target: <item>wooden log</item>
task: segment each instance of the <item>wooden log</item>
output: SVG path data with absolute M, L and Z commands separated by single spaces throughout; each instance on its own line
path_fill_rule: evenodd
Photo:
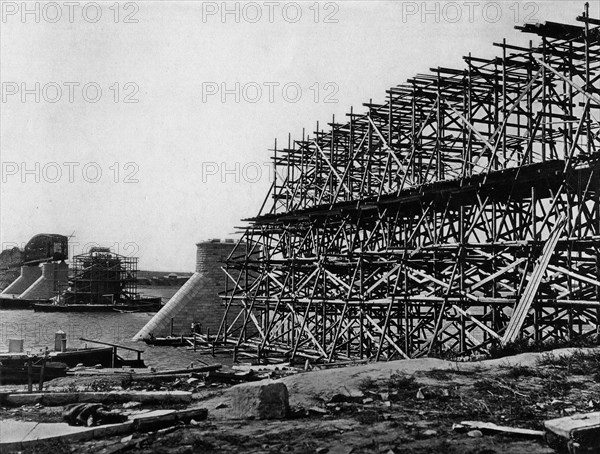
M 472 421 L 462 421 L 461 424 L 469 429 L 476 429 L 485 432 L 499 433 L 526 437 L 539 438 L 544 438 L 545 432 L 543 431 L 520 428 L 516 428 L 505 426 L 500 426 L 490 422 Z
M 28 392 L 31 393 L 32 391 L 32 383 L 33 379 L 32 370 L 32 360 L 30 357 L 27 362 L 27 366 L 28 384 Z
M 88 339 L 81 337 L 80 336 L 79 340 L 92 343 L 114 347 L 119 348 L 126 350 L 136 352 L 141 354 L 145 351 L 121 345 L 113 343 Z
M 265 376 L 261 377 L 254 373 L 250 369 L 250 371 L 243 373 L 227 373 L 215 371 L 208 372 L 208 376 L 201 376 L 193 372 L 192 377 L 199 378 L 205 378 L 207 382 L 235 383 L 257 381 L 262 380 Z
M 156 372 L 162 375 L 178 374 L 189 373 L 198 373 L 205 372 L 216 371 L 222 368 L 222 364 L 216 364 L 210 365 L 200 367 L 192 368 L 180 369 L 176 369 L 161 371 Z

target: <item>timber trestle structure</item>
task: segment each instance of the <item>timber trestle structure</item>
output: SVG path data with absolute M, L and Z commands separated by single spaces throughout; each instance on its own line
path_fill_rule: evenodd
M 330 124 L 272 151 L 276 177 L 258 216 L 251 220 L 224 267 L 228 287 L 222 295 L 226 310 L 219 332 L 207 342 L 212 351 L 231 351 L 238 358 L 337 361 L 364 359 L 385 360 L 444 354 L 468 354 L 525 338 L 541 342 L 596 334 L 600 318 L 600 20 L 590 18 L 587 7 L 575 26 L 548 22 L 516 28 L 540 36 L 526 48 L 497 42 L 500 56 L 490 60 L 467 55 L 463 69 L 435 68 L 388 90 L 385 104 L 365 103 L 366 113 L 349 112 L 347 121 Z

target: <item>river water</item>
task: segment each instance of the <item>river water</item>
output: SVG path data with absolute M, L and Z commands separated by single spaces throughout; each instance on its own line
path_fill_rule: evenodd
M 142 356 L 147 366 L 162 369 L 186 367 L 193 362 L 195 366 L 201 366 L 202 362 L 210 364 L 227 362 L 231 358 L 202 355 L 182 347 L 154 347 L 141 342 L 132 342 L 131 338 L 151 319 L 155 313 L 53 313 L 35 312 L 31 310 L 0 310 L 0 351 L 8 351 L 8 339 L 24 339 L 24 351 L 38 352 L 47 348 L 54 349 L 55 334 L 59 329 L 67 333 L 67 347 L 98 346 L 78 339 L 83 338 L 113 343 L 145 351 Z M 135 358 L 135 353 L 119 349 L 119 355 L 126 358 Z

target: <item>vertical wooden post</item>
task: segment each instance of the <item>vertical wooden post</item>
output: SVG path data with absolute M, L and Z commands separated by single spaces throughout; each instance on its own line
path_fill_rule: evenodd
M 43 391 L 43 387 L 45 371 L 46 366 L 47 354 L 47 349 L 42 360 L 39 381 L 39 392 Z
M 33 380 L 32 371 L 32 358 L 29 357 L 27 361 L 28 384 L 28 392 L 31 393 L 32 391 L 32 384 Z
M 585 34 L 584 38 L 585 48 L 585 89 L 588 93 L 594 90 L 590 84 L 591 82 L 590 75 L 590 40 L 589 23 L 586 19 L 585 23 Z M 592 151 L 593 136 L 590 119 L 591 114 L 589 108 L 584 112 L 587 134 L 587 138 L 586 142 L 587 148 L 587 152 L 589 155 Z M 589 3 L 586 1 L 584 14 L 585 18 L 589 20 Z

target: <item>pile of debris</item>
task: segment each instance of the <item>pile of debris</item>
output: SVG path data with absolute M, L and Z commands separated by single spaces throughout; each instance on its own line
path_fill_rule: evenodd
M 553 354 L 532 353 L 515 357 L 470 364 L 428 359 L 366 364 L 336 369 L 326 368 L 304 373 L 287 365 L 258 367 L 247 365 L 225 370 L 219 365 L 155 372 L 120 372 L 118 381 L 107 380 L 107 371 L 97 376 L 93 390 L 63 391 L 64 382 L 44 393 L 16 393 L 0 396 L 2 423 L 22 425 L 34 434 L 9 446 L 18 449 L 34 442 L 32 436 L 48 441 L 27 424 L 43 426 L 66 443 L 78 443 L 77 449 L 128 450 L 142 453 L 159 451 L 171 454 L 187 452 L 337 452 L 337 447 L 344 447 L 344 453 L 357 452 L 379 453 L 474 452 L 548 452 L 548 446 L 560 452 L 581 453 L 597 452 L 600 445 L 600 383 L 595 372 L 600 361 L 600 350 L 589 349 Z M 83 381 L 93 377 L 83 374 L 72 379 Z

